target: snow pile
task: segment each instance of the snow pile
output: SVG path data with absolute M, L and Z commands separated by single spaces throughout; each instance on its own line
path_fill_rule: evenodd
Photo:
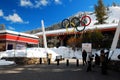
M 52 54 L 52 60 L 53 62 L 56 58 L 56 56 L 62 56 L 64 58 L 71 58 L 75 57 L 79 59 L 81 59 L 81 54 L 82 56 L 81 50 L 74 50 L 76 51 L 72 50 L 72 48 L 63 47 L 55 48 L 48 48 L 46 52 L 45 49 L 46 48 L 37 48 L 33 47 L 35 48 L 29 48 L 21 50 L 8 50 L 4 52 L 1 52 L 0 55 L 1 53 L 0 58 L 5 57 L 34 57 L 38 58 L 43 57 L 41 58 L 47 57 L 47 53 L 50 54 Z
M 55 57 L 59 55 L 52 50 L 48 49 L 47 50 L 46 52 L 44 48 L 26 48 L 28 49 L 18 50 L 8 50 L 5 52 L 1 52 L 0 58 L 5 57 L 29 57 L 30 58 L 31 57 L 38 58 L 42 57 L 43 58 L 47 56 L 47 52 L 49 54 L 52 54 L 52 59 L 51 60 L 53 61 L 57 58 Z
M 109 57 L 111 57 L 111 60 L 116 60 L 120 60 L 120 59 L 118 59 L 118 55 L 120 55 L 120 49 L 116 49 L 113 53 L 111 50 Z
M 0 65 L 11 65 L 16 63 L 12 61 L 0 60 Z
M 64 58 L 74 58 L 81 59 L 82 58 L 82 54 L 81 49 L 77 50 L 77 48 L 75 51 L 70 48 L 62 46 L 63 47 L 55 48 L 48 48 L 46 52 L 45 49 L 46 48 L 34 48 L 36 47 L 32 48 L 28 48 L 23 50 L 8 50 L 4 52 L 0 52 L 0 58 L 5 57 L 35 57 L 39 58 L 42 57 L 46 57 L 48 52 L 48 54 L 52 54 L 52 60 L 53 62 L 56 58 L 56 56 L 62 56 Z M 112 51 L 110 51 L 109 57 L 111 57 L 111 60 L 119 60 L 118 57 L 119 54 L 120 56 L 120 49 L 116 49 L 113 54 L 112 56 Z M 14 64 L 14 62 L 2 60 L 0 60 L 0 65 L 7 65 Z M 98 50 L 92 49 L 92 54 L 98 53 L 96 54 L 100 55 L 100 50 Z M 105 52 L 107 51 L 106 49 Z
M 45 49 L 46 48 L 37 48 L 33 47 L 35 48 L 28 48 L 24 50 L 8 50 L 5 52 L 1 52 L 0 58 L 5 57 L 30 57 L 28 58 L 33 57 L 39 58 L 42 57 L 42 58 L 47 57 L 47 53 L 50 54 L 52 54 L 52 60 L 53 62 L 56 58 L 56 56 L 62 56 L 64 58 L 71 58 L 76 57 L 74 58 L 81 59 L 82 58 L 82 54 L 81 49 L 77 50 L 77 48 L 75 51 L 71 49 L 73 48 L 64 47 L 54 48 L 48 48 L 46 52 Z M 120 49 L 116 49 L 113 54 L 113 56 L 112 53 L 112 52 L 111 50 L 109 55 L 110 57 L 112 55 L 112 57 L 110 58 L 113 60 L 118 60 L 117 56 L 120 54 Z M 95 49 L 92 49 L 92 54 L 98 53 L 96 54 L 100 55 L 100 50 L 96 51 Z M 106 49 L 105 52 L 107 51 Z
M 118 59 L 118 55 L 120 55 L 120 49 L 115 49 L 114 51 L 110 51 L 109 54 L 109 56 L 108 57 L 112 59 L 110 60 L 119 60 L 120 62 L 120 59 Z M 94 53 L 97 53 L 100 57 L 100 50 L 98 51 Z M 106 53 L 108 50 L 105 50 Z
M 83 58 L 80 56 L 82 55 L 81 50 L 75 50 L 75 51 L 71 49 L 73 48 L 64 47 L 60 47 L 58 48 L 49 48 L 52 50 L 63 57 L 64 58 L 73 58 L 74 57 L 79 59 Z

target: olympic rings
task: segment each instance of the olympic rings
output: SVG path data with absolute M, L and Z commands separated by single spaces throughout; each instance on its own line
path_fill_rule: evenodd
M 90 25 L 91 21 L 91 18 L 90 17 L 85 15 L 86 16 L 81 17 L 81 19 L 77 17 L 73 17 L 70 21 L 70 19 L 64 19 L 61 24 L 63 28 L 64 27 L 65 27 L 67 32 L 70 30 L 73 32 L 74 30 L 75 32 L 75 29 L 80 32 L 84 30 L 86 27 L 86 26 Z M 74 28 L 72 30 L 67 28 L 72 28 L 70 27 Z M 78 29 L 78 27 L 79 27 L 79 28 Z
M 62 22 L 62 27 L 65 26 L 67 32 L 73 32 L 75 31 L 75 28 L 71 29 L 73 30 L 69 29 L 72 31 L 68 31 L 70 30 L 67 28 L 75 27 L 74 23 L 70 22 L 70 20 L 68 19 L 64 19 Z
M 78 18 L 76 17 L 75 17 L 71 19 L 71 22 L 75 24 L 75 26 L 76 30 L 80 32 L 84 30 L 86 26 L 81 27 L 81 29 L 79 31 L 78 26 L 82 26 L 81 25 L 86 23 L 82 21 Z M 81 23 L 83 24 L 80 24 Z
M 81 18 L 81 24 L 82 26 L 86 26 L 90 25 L 91 21 L 91 18 L 88 16 L 84 16 Z M 86 24 L 82 23 L 82 21 L 83 23 L 85 19 L 87 19 L 88 17 L 88 23 Z M 85 21 L 85 23 L 86 23 L 86 22 Z

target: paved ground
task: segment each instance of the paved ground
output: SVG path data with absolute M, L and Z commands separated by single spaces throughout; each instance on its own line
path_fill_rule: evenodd
M 54 63 L 49 65 L 45 64 L 29 65 L 18 65 L 12 66 L 14 65 L 10 66 L 0 66 L 0 80 L 120 80 L 120 72 L 116 72 L 111 70 L 108 71 L 108 75 L 102 75 L 100 71 L 100 67 L 95 67 L 94 66 L 93 71 L 89 72 L 86 72 L 86 66 L 82 66 L 80 61 L 80 65 L 77 67 L 74 61 L 72 59 L 71 62 L 68 67 L 67 65 L 66 67 L 66 63 L 64 61 L 60 63 L 60 65 L 58 66 Z

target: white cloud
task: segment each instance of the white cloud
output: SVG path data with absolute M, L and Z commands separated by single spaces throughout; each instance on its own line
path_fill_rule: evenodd
M 40 3 L 41 1 L 41 5 L 45 6 L 49 3 L 48 2 L 47 0 L 41 0 Z
M 14 30 L 16 29 L 11 26 L 8 26 L 8 29 L 10 30 Z
M 31 1 L 29 0 L 20 0 L 20 5 L 23 6 L 28 6 L 32 7 L 33 5 Z
M 39 8 L 41 6 L 47 6 L 48 5 L 48 1 L 46 0 L 38 0 L 40 1 L 35 1 L 36 4 L 34 6 L 35 8 Z
M 23 21 L 20 16 L 16 13 L 12 14 L 14 15 L 11 15 L 4 17 L 5 20 L 10 21 L 14 23 L 19 22 L 19 23 L 23 23 Z
M 21 17 L 16 13 L 13 13 L 13 15 L 4 16 L 4 11 L 3 13 L 2 9 L 0 9 L 0 17 L 1 17 L 6 20 L 9 21 L 11 21 L 13 23 L 18 23 L 29 24 L 29 21 L 23 21 Z
M 4 14 L 2 10 L 0 10 L 0 16 L 3 16 Z
M 20 0 L 20 5 L 24 7 L 26 7 L 39 8 L 41 6 L 47 6 L 48 4 L 48 0 L 35 0 L 33 4 L 30 0 Z
M 50 3 L 50 0 L 32 0 L 34 1 L 30 0 L 20 0 L 20 5 L 23 7 L 27 7 L 36 8 L 40 8 L 42 6 L 48 6 L 46 5 L 51 4 L 51 2 L 53 2 L 56 4 L 62 4 L 61 0 L 51 0 L 51 1 Z M 71 1 L 72 0 L 70 0 L 70 1 Z
M 61 4 L 63 3 L 59 0 L 54 0 L 56 4 Z

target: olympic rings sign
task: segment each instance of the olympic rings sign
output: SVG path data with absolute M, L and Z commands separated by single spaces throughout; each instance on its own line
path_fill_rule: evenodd
M 86 26 L 90 25 L 91 21 L 91 18 L 90 17 L 85 15 L 85 16 L 80 17 L 82 18 L 74 17 L 71 19 L 64 19 L 61 24 L 62 27 L 66 28 L 67 33 L 68 32 L 71 31 L 75 31 L 75 29 L 80 32 L 84 30 Z M 74 27 L 70 29 L 67 29 L 71 27 Z M 80 27 L 82 28 L 77 28 Z

